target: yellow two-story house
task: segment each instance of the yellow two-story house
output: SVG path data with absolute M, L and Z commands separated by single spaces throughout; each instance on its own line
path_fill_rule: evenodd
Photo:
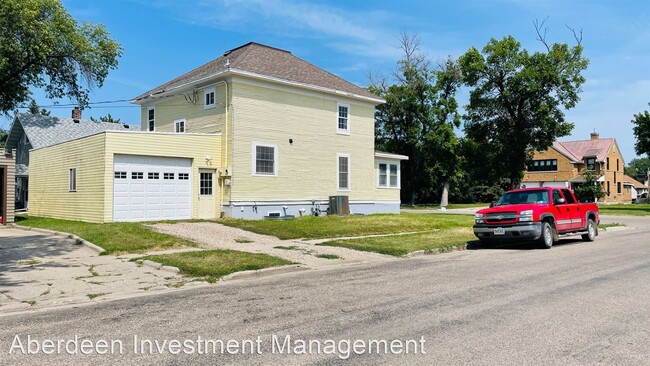
M 624 160 L 615 138 L 600 138 L 599 133 L 592 133 L 589 140 L 556 142 L 546 151 L 535 151 L 533 158 L 529 163 L 522 182 L 522 187 L 554 186 L 565 187 L 573 189 L 580 184 L 584 184 L 585 180 L 584 175 L 585 171 L 593 171 L 599 176 L 598 181 L 602 186 L 606 195 L 599 202 L 620 203 L 631 202 L 635 195 L 636 189 L 644 188 L 643 184 L 624 174 Z
M 106 132 L 42 149 L 32 151 L 32 171 L 49 172 L 32 174 L 32 185 L 39 187 L 37 201 L 30 209 L 36 215 L 70 218 L 98 222 L 230 217 L 252 219 L 326 214 L 332 196 L 338 196 L 337 205 L 348 203 L 352 214 L 399 213 L 400 197 L 400 162 L 408 157 L 374 150 L 374 108 L 384 101 L 375 95 L 303 60 L 286 51 L 255 43 L 249 43 L 226 52 L 220 57 L 134 98 L 132 102 L 141 106 L 141 132 L 122 133 Z M 83 151 L 85 157 L 68 160 L 76 151 Z

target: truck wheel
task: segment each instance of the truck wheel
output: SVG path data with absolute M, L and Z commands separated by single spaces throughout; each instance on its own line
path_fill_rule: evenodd
M 550 249 L 552 246 L 554 242 L 553 233 L 553 229 L 551 225 L 548 221 L 546 221 L 542 223 L 542 228 L 541 235 L 539 239 L 539 243 L 541 244 L 544 249 Z
M 590 242 L 594 241 L 597 234 L 597 228 L 595 223 L 593 219 L 588 219 L 587 224 L 587 233 L 582 235 L 582 240 Z

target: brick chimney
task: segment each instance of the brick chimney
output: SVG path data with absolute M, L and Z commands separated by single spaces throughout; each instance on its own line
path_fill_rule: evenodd
M 590 134 L 591 138 L 591 140 L 598 140 L 599 138 L 599 134 L 595 132 L 594 132 Z
M 72 118 L 75 119 L 81 119 L 82 117 L 82 111 L 78 108 L 80 107 L 74 107 L 74 109 L 72 111 Z

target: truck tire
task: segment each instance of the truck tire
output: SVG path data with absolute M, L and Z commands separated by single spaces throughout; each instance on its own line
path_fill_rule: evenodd
M 539 242 L 543 249 L 550 249 L 552 246 L 554 242 L 554 234 L 552 225 L 547 221 L 544 221 L 542 224 L 541 237 L 540 235 Z
M 587 233 L 582 235 L 582 240 L 590 242 L 594 241 L 597 234 L 597 227 L 593 219 L 589 218 L 587 222 Z

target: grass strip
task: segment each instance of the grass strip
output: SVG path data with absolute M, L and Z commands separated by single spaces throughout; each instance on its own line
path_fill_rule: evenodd
M 215 250 L 197 251 L 145 256 L 137 259 L 140 260 L 148 260 L 169 266 L 178 267 L 183 274 L 198 277 L 204 277 L 210 282 L 214 282 L 219 278 L 235 272 L 250 270 L 257 270 L 265 268 L 294 264 L 293 262 L 280 258 L 264 254 L 256 253 L 250 253 L 232 250 L 217 249 Z

